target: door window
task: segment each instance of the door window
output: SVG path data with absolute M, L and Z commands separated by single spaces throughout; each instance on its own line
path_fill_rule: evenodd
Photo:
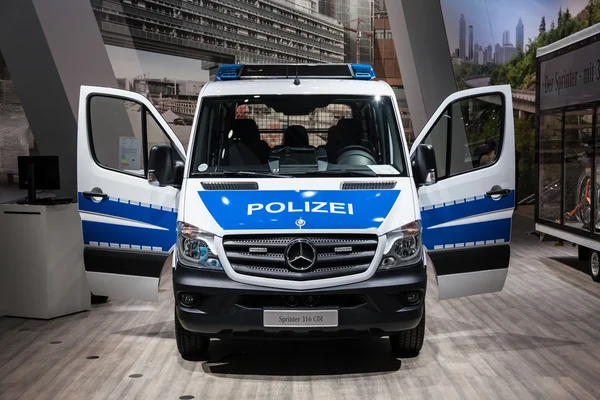
M 593 122 L 593 109 L 581 109 L 565 112 L 564 118 L 565 152 L 564 157 L 565 161 L 564 182 L 565 219 L 564 224 L 578 229 L 591 230 L 592 199 L 593 195 L 592 170 L 593 138 L 592 134 Z
M 548 114 L 540 117 L 539 140 L 539 179 L 538 179 L 540 198 L 539 207 L 539 218 L 558 223 L 562 222 L 561 215 L 562 187 L 561 183 L 563 151 L 562 150 L 562 129 L 563 119 L 562 112 L 555 114 Z
M 144 106 L 134 101 L 115 97 L 95 95 L 91 98 L 89 107 L 90 131 L 90 141 L 93 155 L 98 164 L 109 169 L 143 178 L 147 177 L 147 166 L 150 149 L 156 145 L 168 145 L 175 148 L 159 123 Z M 142 133 L 145 128 L 146 138 Z M 177 152 L 176 158 L 181 159 Z
M 432 145 L 435 151 L 438 179 L 442 179 L 464 173 L 475 169 L 484 168 L 495 163 L 499 156 L 503 138 L 503 120 L 504 98 L 499 94 L 494 94 L 462 99 L 451 103 L 424 139 L 424 143 Z
M 446 168 L 447 152 L 448 128 L 449 126 L 448 122 L 450 117 L 448 111 L 445 111 L 435 124 L 426 138 L 425 137 L 424 143 L 432 146 L 435 150 L 437 175 L 439 179 L 445 178 L 447 174 Z
M 147 141 L 147 160 L 149 157 L 149 153 L 153 146 L 162 146 L 166 145 L 170 146 L 174 148 L 169 138 L 165 134 L 163 129 L 152 115 L 148 112 L 146 112 L 145 119 L 146 119 Z

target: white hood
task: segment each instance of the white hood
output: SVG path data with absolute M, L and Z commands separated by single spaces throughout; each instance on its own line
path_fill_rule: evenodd
M 203 230 L 217 235 L 253 233 L 296 232 L 300 229 L 305 233 L 320 232 L 364 233 L 368 231 L 382 235 L 418 218 L 418 211 L 415 207 L 414 185 L 411 178 L 265 178 L 251 179 L 245 178 L 207 179 L 187 179 L 182 190 L 183 198 L 180 205 L 179 220 L 194 225 Z M 342 183 L 387 183 L 386 188 L 341 190 Z M 230 187 L 234 183 L 257 183 L 258 189 L 240 190 Z M 227 190 L 207 190 L 202 183 L 219 183 L 228 185 Z

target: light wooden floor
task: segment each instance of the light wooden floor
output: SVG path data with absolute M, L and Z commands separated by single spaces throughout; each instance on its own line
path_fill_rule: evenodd
M 372 399 L 433 398 L 441 399 L 600 399 L 600 285 L 593 282 L 577 261 L 575 249 L 569 246 L 557 247 L 524 234 L 533 228 L 532 220 L 515 218 L 513 254 L 507 285 L 502 293 L 437 302 L 434 280 L 430 279 L 426 340 L 419 358 L 398 360 L 390 356 L 387 341 L 265 342 L 255 341 L 213 342 L 209 362 L 184 362 L 177 353 L 173 330 L 173 306 L 169 275 L 165 277 L 159 304 L 114 301 L 94 307 L 92 311 L 50 321 L 0 318 L 0 399 L 176 399 L 180 398 L 213 399 L 343 399 L 347 398 Z

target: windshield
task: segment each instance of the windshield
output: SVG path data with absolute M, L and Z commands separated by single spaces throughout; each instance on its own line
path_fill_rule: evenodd
M 402 138 L 390 96 L 293 95 L 209 97 L 202 99 L 192 158 L 191 177 L 224 176 L 272 176 L 291 177 L 311 175 L 320 176 L 336 175 L 355 176 L 407 176 L 401 142 Z

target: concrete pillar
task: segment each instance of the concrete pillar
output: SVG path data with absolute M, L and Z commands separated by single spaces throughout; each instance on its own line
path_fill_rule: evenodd
M 457 90 L 441 7 L 439 0 L 386 0 L 386 4 L 405 91 L 412 122 L 416 136 L 444 99 L 450 94 Z
M 42 155 L 58 155 L 60 160 L 61 188 L 58 195 L 76 198 L 77 188 L 77 117 L 80 85 L 84 84 L 117 87 L 117 83 L 96 21 L 89 0 L 1 0 L 0 5 L 0 50 L 6 62 L 36 141 Z

